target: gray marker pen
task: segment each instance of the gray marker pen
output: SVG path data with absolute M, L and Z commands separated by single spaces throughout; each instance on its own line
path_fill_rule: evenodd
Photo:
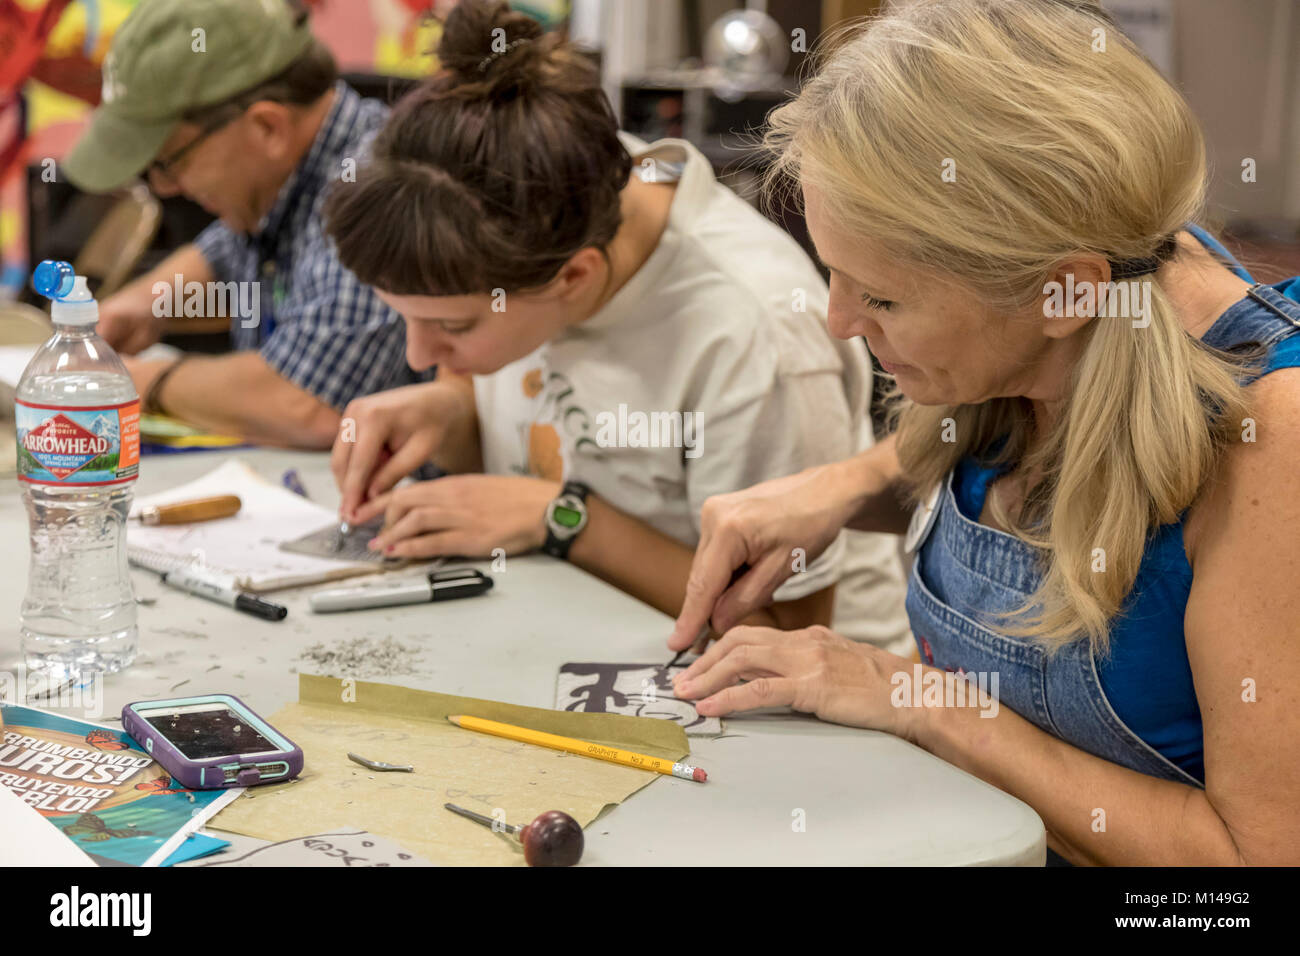
M 493 587 L 494 580 L 476 569 L 462 568 L 437 571 L 417 578 L 407 578 L 365 587 L 338 588 L 318 591 L 310 595 L 309 602 L 313 611 L 321 613 L 439 601 L 483 594 Z

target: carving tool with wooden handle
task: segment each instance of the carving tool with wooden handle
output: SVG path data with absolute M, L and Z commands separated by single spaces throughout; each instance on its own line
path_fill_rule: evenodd
M 150 526 L 194 523 L 233 516 L 238 513 L 242 505 L 241 499 L 234 495 L 220 495 L 167 504 L 142 507 L 136 516 L 142 524 Z
M 554 810 L 543 813 L 528 825 L 510 825 L 501 820 L 486 816 L 450 803 L 444 803 L 446 809 L 490 828 L 495 832 L 505 832 L 518 839 L 523 847 L 526 863 L 533 867 L 564 867 L 576 864 L 581 857 L 585 842 L 582 828 L 575 819 L 562 811 Z

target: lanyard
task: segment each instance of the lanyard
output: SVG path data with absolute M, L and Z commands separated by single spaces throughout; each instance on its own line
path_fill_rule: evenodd
M 269 281 L 271 289 L 271 306 L 269 310 L 264 309 L 256 333 L 259 346 L 271 334 L 275 326 L 275 315 L 284 300 L 286 293 L 285 283 L 274 254 L 274 238 L 259 237 L 259 260 L 257 273 L 263 288 Z

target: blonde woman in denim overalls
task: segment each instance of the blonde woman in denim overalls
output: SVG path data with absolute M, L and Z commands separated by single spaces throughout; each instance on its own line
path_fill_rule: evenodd
M 1207 170 L 1201 131 L 1183 100 L 1091 1 L 919 0 L 861 28 L 828 55 L 797 98 L 772 116 L 773 179 L 802 195 L 812 238 L 831 275 L 830 325 L 839 337 L 863 336 L 897 384 L 893 436 L 862 456 L 709 500 L 684 608 L 669 646 L 687 647 L 708 622 L 724 636 L 679 677 L 676 691 L 711 716 L 782 704 L 829 721 L 895 733 L 1024 800 L 1043 817 L 1050 849 L 1073 864 L 1300 864 L 1300 495 L 1300 280 L 1261 285 L 1201 227 Z M 907 605 L 917 647 L 915 661 L 853 643 L 822 627 L 789 632 L 733 625 L 790 575 L 794 548 L 814 555 L 844 526 L 903 534 L 913 558 Z

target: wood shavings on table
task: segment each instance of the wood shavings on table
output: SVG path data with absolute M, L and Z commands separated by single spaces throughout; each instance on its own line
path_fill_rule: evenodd
M 411 673 L 423 659 L 421 649 L 403 644 L 390 636 L 380 640 L 361 637 L 328 644 L 320 642 L 307 647 L 297 658 L 312 663 L 321 675 L 335 677 L 373 677 Z

